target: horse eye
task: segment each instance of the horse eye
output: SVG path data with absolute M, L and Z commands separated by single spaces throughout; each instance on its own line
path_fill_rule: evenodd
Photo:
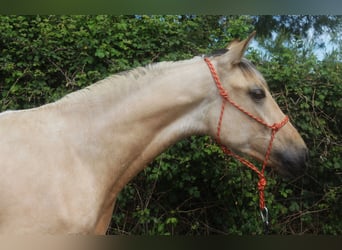
M 257 102 L 261 101 L 264 97 L 265 99 L 266 94 L 265 96 L 265 92 L 264 90 L 259 88 L 254 88 L 256 89 L 252 89 L 249 93 L 252 98 Z

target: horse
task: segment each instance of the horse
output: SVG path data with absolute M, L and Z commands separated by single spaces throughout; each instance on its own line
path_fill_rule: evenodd
M 160 62 L 110 76 L 83 89 L 71 93 L 54 102 L 30 109 L 7 111 L 0 114 L 0 234 L 32 234 L 105 234 L 111 219 L 117 196 L 126 184 L 141 171 L 157 156 L 179 140 L 194 135 L 207 135 L 216 138 L 219 133 L 220 144 L 237 154 L 246 155 L 260 161 L 264 160 L 265 152 L 269 150 L 267 166 L 272 167 L 283 174 L 298 174 L 306 165 L 308 150 L 299 133 L 286 117 L 270 94 L 266 81 L 253 64 L 243 56 L 255 32 L 246 39 L 241 41 L 233 41 L 220 53 L 207 56 L 205 60 L 199 56 L 186 60 L 171 62 Z M 269 148 L 271 138 L 270 129 L 263 124 L 278 124 L 283 121 L 272 137 L 272 149 Z M 238 104 L 238 108 L 224 100 L 223 90 L 233 103 Z M 218 78 L 221 85 L 221 90 L 215 83 Z M 264 123 L 256 122 L 255 118 Z M 220 125 L 218 134 L 218 120 Z

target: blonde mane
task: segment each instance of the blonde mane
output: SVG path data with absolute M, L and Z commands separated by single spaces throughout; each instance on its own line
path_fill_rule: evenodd
M 133 89 L 135 90 L 139 89 L 146 84 L 150 82 L 149 80 L 153 78 L 157 75 L 161 75 L 167 72 L 167 70 L 182 66 L 192 63 L 201 59 L 201 57 L 197 56 L 189 60 L 178 61 L 160 62 L 148 65 L 143 67 L 139 67 L 129 70 L 118 73 L 107 77 L 102 80 L 96 82 L 82 89 L 68 94 L 56 102 L 56 104 L 74 103 L 79 101 L 79 99 L 88 98 L 91 96 L 95 96 L 99 97 L 110 92 L 111 98 L 119 100 L 130 93 Z

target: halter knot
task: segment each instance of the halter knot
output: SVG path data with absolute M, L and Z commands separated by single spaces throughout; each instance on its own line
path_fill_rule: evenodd
M 269 127 L 273 130 L 271 131 L 278 131 L 280 128 L 278 123 L 275 123 Z
M 264 176 L 261 176 L 260 178 L 259 176 L 259 180 L 257 186 L 259 191 L 264 191 L 265 188 L 267 183 L 266 178 Z
M 274 123 L 274 124 L 270 126 L 271 129 L 276 132 L 281 128 L 287 123 L 289 119 L 288 116 L 285 116 L 283 120 L 282 121 L 278 123 Z

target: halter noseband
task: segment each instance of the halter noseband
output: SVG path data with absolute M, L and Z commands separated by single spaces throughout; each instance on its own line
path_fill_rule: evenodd
M 217 127 L 216 140 L 219 145 L 224 153 L 235 158 L 248 167 L 257 173 L 259 179 L 258 183 L 259 197 L 259 205 L 261 217 L 265 224 L 266 228 L 268 227 L 268 211 L 265 202 L 264 193 L 265 187 L 267 183 L 266 178 L 264 172 L 271 153 L 272 145 L 276 134 L 279 129 L 286 125 L 289 120 L 288 116 L 285 116 L 281 122 L 271 125 L 267 123 L 263 120 L 255 116 L 241 107 L 229 97 L 228 92 L 224 88 L 214 67 L 209 58 L 204 58 L 204 60 L 208 66 L 213 78 L 216 85 L 222 98 L 222 102 L 220 115 Z M 225 104 L 228 102 L 243 113 L 264 126 L 271 129 L 271 136 L 266 153 L 265 154 L 261 170 L 249 161 L 238 155 L 233 152 L 221 143 L 220 134 L 221 136 L 221 129 L 225 106 Z

